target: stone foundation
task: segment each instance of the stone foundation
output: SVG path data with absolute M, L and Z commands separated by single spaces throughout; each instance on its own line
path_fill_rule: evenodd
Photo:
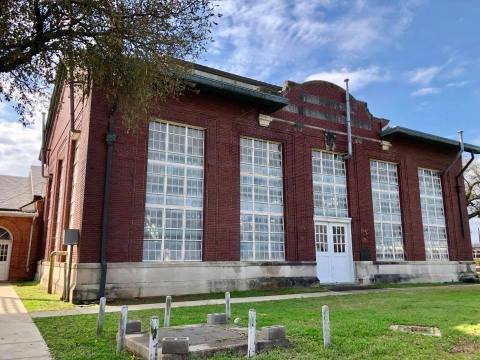
M 421 283 L 444 282 L 457 282 L 473 276 L 475 268 L 473 262 L 465 262 L 449 261 L 439 262 L 417 261 L 393 262 L 381 262 L 361 261 L 355 263 L 355 271 L 356 281 L 361 285 L 370 285 L 379 282 L 385 282 L 396 283 L 400 282 L 407 283 Z
M 308 286 L 316 282 L 316 262 L 279 263 L 221 262 L 161 263 L 139 262 L 135 263 L 108 263 L 106 294 L 109 299 L 191 294 L 256 289 L 266 289 L 278 287 Z M 379 282 L 426 282 L 456 282 L 473 275 L 475 270 L 474 262 L 437 262 L 413 261 L 384 263 L 363 261 L 354 263 L 356 284 L 369 285 Z M 71 299 L 76 303 L 87 302 L 98 298 L 100 271 L 100 264 L 96 263 L 72 264 Z M 64 263 L 56 263 L 54 273 L 53 292 L 61 296 L 63 289 Z M 38 267 L 37 276 L 46 289 L 48 281 L 49 262 L 40 262 Z

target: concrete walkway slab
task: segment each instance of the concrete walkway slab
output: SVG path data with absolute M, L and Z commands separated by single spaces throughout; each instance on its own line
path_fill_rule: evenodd
M 24 307 L 22 302 L 10 284 L 4 283 L 0 283 L 0 360 L 9 359 L 9 360 L 32 359 L 51 359 L 48 348 L 39 331 Z

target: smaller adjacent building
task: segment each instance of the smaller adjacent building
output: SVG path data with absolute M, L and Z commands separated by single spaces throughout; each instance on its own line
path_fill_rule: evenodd
M 43 225 L 43 202 L 45 182 L 41 174 L 41 167 L 32 166 L 27 177 L 0 175 L 0 281 L 7 281 L 28 280 L 33 278 L 36 270 L 36 262 L 41 244 Z

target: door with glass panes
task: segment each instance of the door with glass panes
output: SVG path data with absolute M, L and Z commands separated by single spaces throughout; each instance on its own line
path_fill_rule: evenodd
M 321 283 L 354 283 L 353 272 L 353 263 L 351 242 L 350 227 L 350 223 L 340 223 L 315 221 L 315 239 L 317 270 L 317 277 Z

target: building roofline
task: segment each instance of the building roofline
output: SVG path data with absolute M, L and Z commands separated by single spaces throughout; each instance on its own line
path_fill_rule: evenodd
M 386 138 L 391 137 L 397 135 L 401 135 L 409 137 L 426 141 L 432 143 L 443 144 L 449 146 L 455 147 L 459 147 L 459 142 L 448 138 L 442 137 L 436 135 L 423 132 L 398 126 L 394 126 L 396 127 L 386 128 L 380 132 L 380 138 Z M 465 143 L 464 146 L 466 152 L 472 152 L 470 153 L 480 154 L 480 146 Z
M 186 76 L 186 80 L 190 81 L 195 83 L 197 87 L 209 91 L 220 94 L 227 94 L 237 99 L 249 101 L 256 103 L 263 106 L 265 110 L 273 112 L 289 104 L 289 100 L 284 96 L 272 93 L 268 91 L 263 91 L 263 89 L 253 89 L 218 79 L 211 78 L 195 73 Z M 233 79 L 231 80 L 238 81 Z
M 196 83 L 200 88 L 220 94 L 228 94 L 236 98 L 257 103 L 263 106 L 265 110 L 273 112 L 289 104 L 288 99 L 280 94 L 282 87 L 268 83 L 245 77 L 191 62 L 183 61 L 193 68 L 193 73 L 185 75 L 185 80 Z M 47 118 L 45 126 L 45 137 L 43 147 L 48 143 L 55 114 L 58 107 L 61 92 L 63 87 L 62 83 L 64 79 L 64 72 L 59 69 L 54 83 L 54 87 L 49 106 Z M 200 75 L 198 72 L 213 74 L 215 78 Z M 222 81 L 221 77 L 231 81 Z M 245 83 L 248 86 L 240 86 Z
M 207 72 L 216 75 L 234 80 L 240 82 L 253 85 L 259 87 L 267 88 L 274 92 L 278 92 L 282 91 L 282 87 L 277 85 L 261 81 L 251 78 L 242 76 L 232 73 L 210 67 L 204 65 L 193 63 L 188 63 L 196 70 Z

